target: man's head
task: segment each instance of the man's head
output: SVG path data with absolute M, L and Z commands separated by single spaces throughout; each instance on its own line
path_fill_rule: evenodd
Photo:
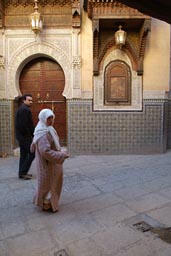
M 24 104 L 28 106 L 29 108 L 31 106 L 33 102 L 32 95 L 30 94 L 26 94 L 22 96 L 22 97 Z

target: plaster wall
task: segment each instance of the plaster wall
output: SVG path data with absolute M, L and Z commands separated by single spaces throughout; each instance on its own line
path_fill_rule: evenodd
M 86 13 L 84 11 L 83 13 L 82 20 L 81 39 L 81 45 L 82 65 L 82 71 L 81 69 L 82 75 L 82 98 L 92 98 L 92 87 L 93 67 L 93 40 L 92 23 L 90 19 L 88 18 Z
M 156 19 L 152 19 L 151 30 L 148 36 L 145 55 L 144 62 L 143 87 L 143 99 L 155 98 L 158 99 L 165 99 L 168 97 L 167 93 L 169 90 L 170 68 L 170 25 L 162 21 Z M 86 13 L 83 12 L 82 22 L 81 39 L 82 71 L 81 69 L 82 77 L 81 85 L 82 93 L 82 98 L 90 99 L 94 96 L 92 94 L 94 86 L 92 78 L 93 80 L 93 39 L 92 24 L 91 20 L 87 17 Z
M 4 60 L 3 41 L 3 30 L 0 30 L 0 98 L 5 98 L 5 87 L 4 78 L 5 80 L 4 73 L 4 62 L 5 58 Z
M 170 66 L 170 25 L 162 21 L 160 21 L 156 19 L 152 19 L 151 26 L 151 30 L 149 34 L 146 49 L 144 63 L 143 87 L 144 92 L 145 91 L 154 91 L 154 95 L 157 91 L 165 93 L 164 92 L 169 90 L 169 86 Z

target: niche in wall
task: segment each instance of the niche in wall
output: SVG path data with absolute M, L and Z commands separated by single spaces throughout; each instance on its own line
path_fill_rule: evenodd
M 124 62 L 119 60 L 116 60 L 109 63 L 105 70 L 104 93 L 104 105 L 130 105 L 131 103 L 131 74 L 129 66 Z
M 108 51 L 104 57 L 99 69 L 99 75 L 94 77 L 93 84 L 94 82 L 93 110 L 98 111 L 134 111 L 132 110 L 138 111 L 142 111 L 142 76 L 139 76 L 136 71 L 133 67 L 131 60 L 127 54 L 128 53 L 116 48 L 111 49 L 113 50 Z

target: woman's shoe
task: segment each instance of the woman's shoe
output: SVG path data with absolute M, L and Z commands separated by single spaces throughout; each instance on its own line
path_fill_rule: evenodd
M 43 208 L 42 210 L 46 212 L 48 212 L 55 213 L 59 211 L 60 210 L 55 210 L 55 211 L 51 208 L 53 207 L 51 207 L 47 209 Z
M 53 212 L 53 210 L 50 206 L 50 208 L 44 208 L 41 210 L 48 212 Z
M 51 203 L 49 199 L 45 199 L 43 205 L 43 209 L 41 210 L 54 213 L 59 211 L 58 207 L 56 210 L 51 209 L 53 208 L 52 207 Z

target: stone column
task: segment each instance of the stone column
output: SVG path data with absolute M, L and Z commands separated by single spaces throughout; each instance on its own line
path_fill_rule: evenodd
M 3 40 L 3 33 L 4 35 L 3 28 L 0 32 L 0 98 L 5 98 L 5 74 L 4 76 L 5 72 L 5 61 L 3 49 L 4 49 Z
M 80 47 L 80 29 L 74 28 L 73 27 L 72 36 L 72 75 L 73 93 L 73 98 L 81 98 L 81 64 Z

